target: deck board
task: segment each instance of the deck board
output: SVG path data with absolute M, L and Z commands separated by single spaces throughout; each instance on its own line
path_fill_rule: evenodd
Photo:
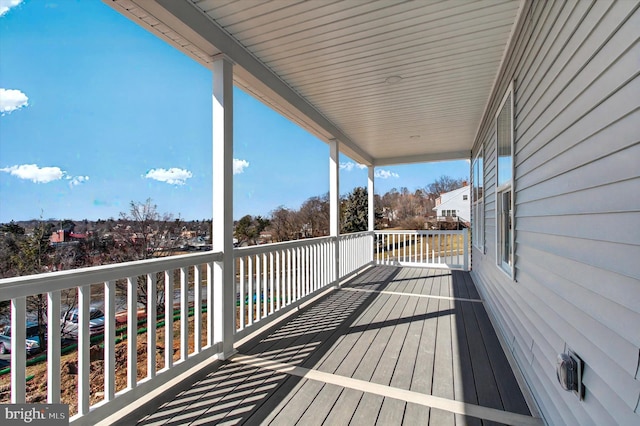
M 415 321 L 411 323 L 410 328 L 415 334 L 411 334 L 412 341 L 416 343 L 416 351 L 414 363 L 409 365 L 413 368 L 411 381 L 409 385 L 409 390 L 427 394 L 431 394 L 435 341 L 435 323 L 424 321 Z M 420 425 L 429 424 L 430 408 L 416 404 L 408 403 L 405 409 L 405 414 L 403 424 L 412 425 Z M 435 299 L 421 298 L 417 298 L 416 310 L 416 314 L 425 314 L 430 315 L 434 314 L 437 308 L 438 301 Z M 421 279 L 421 283 L 422 291 L 431 291 L 433 284 L 432 280 Z
M 308 408 L 313 404 L 316 397 L 321 390 L 324 384 L 323 383 L 311 380 L 303 380 L 300 385 L 296 387 L 293 399 L 296 403 L 281 404 L 280 410 L 271 423 L 279 425 L 298 424 L 300 419 L 303 417 L 306 412 L 313 412 Z
M 454 400 L 453 378 L 453 356 L 451 338 L 451 318 L 447 317 L 438 316 L 437 320 L 434 368 L 432 395 Z M 454 425 L 454 414 L 452 413 L 440 410 L 433 410 L 430 419 L 431 423 L 439 425 Z M 440 313 L 452 311 L 452 301 L 439 299 L 438 304 L 438 308 Z M 448 286 L 440 280 L 440 296 L 447 296 L 450 294 Z
M 307 410 L 300 418 L 297 424 L 311 426 L 324 424 L 326 417 L 328 416 L 340 395 L 342 388 L 338 386 L 330 384 L 322 384 L 313 401 L 313 407 Z
M 389 394 L 353 388 L 339 377 L 354 379 L 377 385 L 528 415 L 529 411 L 468 272 L 386 266 L 371 268 L 355 277 L 340 290 L 331 293 L 238 348 L 238 353 L 324 373 L 336 377 L 339 383 L 251 365 L 228 361 L 144 417 L 138 418 L 141 425 L 218 424 L 331 425 L 354 424 L 405 425 L 489 425 L 490 421 L 400 398 Z
M 370 425 L 377 424 L 378 416 L 384 399 L 382 396 L 364 393 L 351 419 L 351 424 L 358 425 Z
M 454 396 L 456 400 L 478 404 L 477 394 L 474 375 L 467 372 L 473 371 L 472 352 L 470 351 L 466 323 L 469 318 L 465 311 L 472 303 L 455 301 L 456 315 L 451 317 L 452 339 L 452 343 L 454 351 L 454 358 L 458 361 L 453 363 Z M 478 419 L 456 415 L 456 425 L 460 424 L 472 426 L 479 426 L 483 423 Z M 467 292 L 463 292 L 465 298 L 468 296 Z
M 329 425 L 335 425 L 340 426 L 345 425 L 349 425 L 353 417 L 353 415 L 360 401 L 364 395 L 364 393 L 360 391 L 349 389 L 343 389 L 340 395 L 328 416 L 327 417 L 324 424 Z

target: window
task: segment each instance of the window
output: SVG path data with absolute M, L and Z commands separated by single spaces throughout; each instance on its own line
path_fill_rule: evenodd
M 468 200 L 468 196 L 467 195 L 463 195 L 463 199 L 464 201 Z
M 497 264 L 506 272 L 513 277 L 514 245 L 513 210 L 514 203 L 513 194 L 513 154 L 514 148 L 513 103 L 513 83 L 504 97 L 496 116 L 497 175 L 496 199 L 497 239 Z
M 473 161 L 472 170 L 473 187 L 472 192 L 472 212 L 473 216 L 472 231 L 472 240 L 475 247 L 481 250 L 484 250 L 484 213 L 483 190 L 484 171 L 483 166 L 483 149 L 482 147 Z

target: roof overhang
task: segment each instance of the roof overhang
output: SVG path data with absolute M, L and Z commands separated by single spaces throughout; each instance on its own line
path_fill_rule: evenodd
M 354 2 L 245 1 L 177 0 L 103 0 L 109 5 L 207 67 L 222 54 L 234 63 L 234 80 L 236 85 L 323 140 L 338 139 L 341 151 L 359 163 L 373 166 L 469 158 L 473 142 L 524 1 L 483 0 L 475 2 Z

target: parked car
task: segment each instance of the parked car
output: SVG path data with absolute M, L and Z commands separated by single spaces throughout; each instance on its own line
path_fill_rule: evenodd
M 61 334 L 63 338 L 78 339 L 78 330 L 79 312 L 77 308 L 69 311 L 64 315 L 61 321 Z M 104 314 L 100 309 L 93 307 L 90 308 L 89 331 L 91 336 L 92 336 L 104 333 Z
M 38 333 L 38 327 L 37 323 L 27 322 L 25 349 L 28 355 L 32 355 L 41 351 Z M 11 352 L 12 349 L 11 344 L 11 326 L 5 326 L 4 330 L 0 334 L 0 354 L 5 354 Z

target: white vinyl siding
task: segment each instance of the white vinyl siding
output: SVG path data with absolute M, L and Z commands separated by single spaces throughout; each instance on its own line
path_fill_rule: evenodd
M 640 425 L 640 326 L 640 234 L 640 169 L 637 162 L 640 157 L 640 73 L 638 68 L 640 15 L 637 1 L 569 1 L 565 2 L 524 2 L 523 18 L 514 33 L 512 43 L 475 141 L 472 157 L 484 153 L 485 255 L 474 247 L 473 276 L 492 317 L 548 424 L 598 425 L 603 424 Z M 498 261 L 498 215 L 500 201 L 496 115 L 512 81 L 514 105 L 513 192 L 515 236 L 513 269 L 517 285 L 495 266 Z M 556 356 L 570 347 L 585 361 L 584 383 L 587 391 L 583 402 L 561 388 L 555 375 Z

